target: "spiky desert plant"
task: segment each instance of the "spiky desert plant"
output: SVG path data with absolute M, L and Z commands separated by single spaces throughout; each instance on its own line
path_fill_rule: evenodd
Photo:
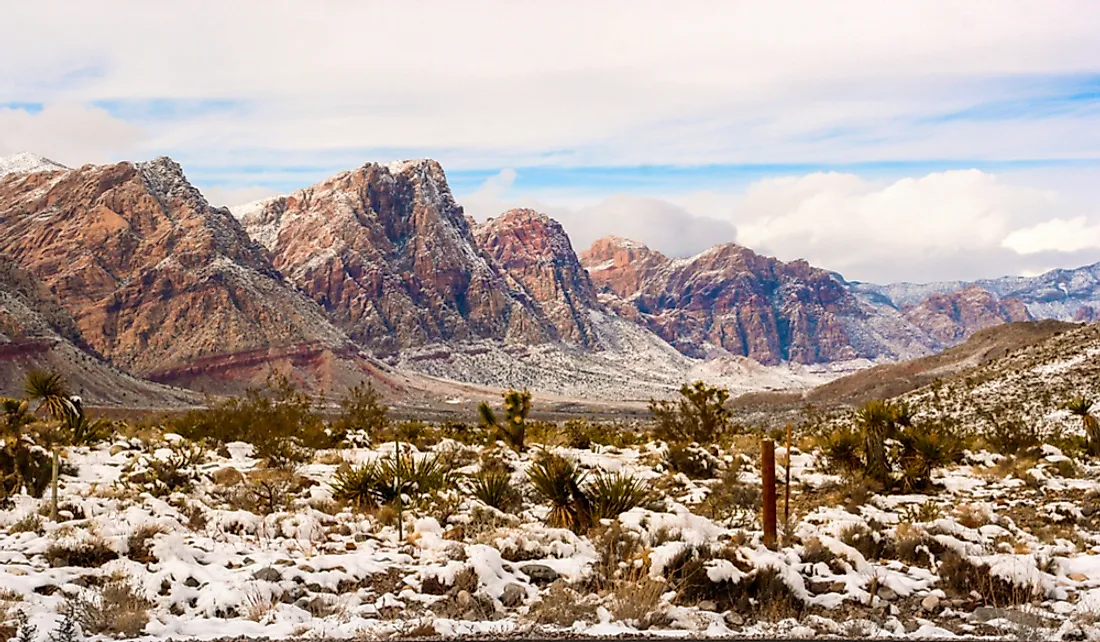
M 38 403 L 36 412 L 44 412 L 53 419 L 61 421 L 70 413 L 75 414 L 76 410 L 74 405 L 69 396 L 64 379 L 61 374 L 54 371 L 42 370 L 37 370 L 27 373 L 25 381 L 25 392 L 30 400 Z
M 902 483 L 908 491 L 926 488 L 931 480 L 932 471 L 955 462 L 959 459 L 962 449 L 960 439 L 953 433 L 938 426 L 911 426 L 899 435 L 901 446 L 900 460 L 903 471 Z
M 33 423 L 34 419 L 33 415 L 29 411 L 29 402 L 25 400 L 7 398 L 3 398 L 0 402 L 0 412 L 3 412 L 2 420 L 4 428 L 8 430 L 17 430 L 26 425 Z
M 876 400 L 867 403 L 855 413 L 855 422 L 864 436 L 864 445 L 865 471 L 868 477 L 885 484 L 889 480 L 890 466 L 886 451 L 886 440 L 893 436 L 896 426 L 896 409 L 888 402 Z
M 471 476 L 470 490 L 475 497 L 487 505 L 497 509 L 507 511 L 518 505 L 520 498 L 519 493 L 512 484 L 510 471 L 502 468 L 492 467 L 483 468 Z
M 382 495 L 378 490 L 382 485 L 381 467 L 377 461 L 371 461 L 359 466 L 343 465 L 336 470 L 331 486 L 334 498 L 348 503 L 359 509 L 363 509 L 375 506 L 379 503 Z
M 579 470 L 573 461 L 557 455 L 547 453 L 536 460 L 528 469 L 527 474 L 537 494 L 550 504 L 550 511 L 546 519 L 549 526 L 560 528 L 567 528 L 578 532 L 588 528 L 592 522 L 592 513 L 590 501 L 581 487 L 585 474 Z
M 838 429 L 821 438 L 820 444 L 821 452 L 827 466 L 843 474 L 852 475 L 862 468 L 862 451 L 863 437 L 858 433 L 850 429 Z
M 1094 400 L 1082 395 L 1076 395 L 1063 405 L 1071 414 L 1080 418 L 1087 440 L 1089 454 L 1100 454 L 1100 423 L 1092 413 L 1092 409 L 1095 404 Z
M 590 500 L 593 521 L 607 518 L 612 519 L 617 518 L 621 514 L 644 504 L 649 498 L 650 494 L 644 482 L 633 475 L 619 472 L 612 473 L 600 472 L 592 478 L 591 482 L 586 486 L 585 491 Z
M 403 495 L 409 495 L 414 501 L 421 499 L 453 485 L 454 475 L 443 459 L 436 455 L 417 458 L 410 453 L 397 455 L 368 462 L 358 467 L 344 466 L 338 469 L 331 484 L 334 498 L 361 508 L 375 507 L 392 503 Z
M 650 400 L 649 409 L 655 420 L 654 437 L 669 442 L 696 442 L 702 444 L 711 444 L 730 428 L 731 411 L 725 407 L 730 395 L 727 389 L 708 386 L 704 381 L 697 381 L 692 384 L 682 386 L 679 391 L 681 398 L 675 402 L 664 400 Z

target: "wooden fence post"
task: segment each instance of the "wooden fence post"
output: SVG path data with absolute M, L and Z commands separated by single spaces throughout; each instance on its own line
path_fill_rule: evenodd
M 792 422 L 788 421 L 786 428 L 785 480 L 784 493 L 784 515 L 783 546 L 790 546 L 791 542 L 790 526 L 791 462 L 792 434 Z
M 762 441 L 762 470 L 763 492 L 763 515 L 764 545 L 773 550 L 776 545 L 776 520 L 777 516 L 776 503 L 775 453 L 774 443 L 770 438 Z

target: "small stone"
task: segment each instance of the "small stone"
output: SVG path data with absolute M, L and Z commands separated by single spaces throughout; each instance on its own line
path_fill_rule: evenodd
M 111 446 L 108 452 L 110 456 L 114 456 L 128 449 L 120 444 L 116 444 Z
M 244 476 L 240 471 L 233 467 L 225 467 L 217 470 L 212 474 L 212 478 L 215 484 L 222 486 L 234 486 L 244 481 Z
M 197 588 L 201 585 L 198 580 L 192 577 L 188 577 L 183 583 L 186 587 L 193 588 Z
M 1089 517 L 1094 514 L 1095 508 L 1091 505 L 1086 505 L 1081 507 L 1080 511 L 1083 517 Z
M 560 574 L 550 567 L 542 564 L 525 564 L 518 569 L 534 582 L 541 582 L 550 583 L 560 578 Z
M 282 580 L 282 573 L 273 567 L 266 567 L 257 571 L 253 574 L 253 578 L 260 581 L 277 582 Z
M 370 535 L 365 533 L 358 533 L 354 535 L 354 541 L 360 543 L 368 541 L 370 539 Z
M 717 607 L 716 603 L 710 600 L 703 600 L 698 603 L 698 608 L 703 611 L 713 612 L 717 611 Z
M 811 581 L 809 584 L 809 590 L 816 595 L 824 594 L 831 592 L 833 583 L 826 581 Z
M 846 588 L 846 583 L 841 581 L 832 582 L 829 586 L 829 592 L 840 593 L 845 592 Z
M 472 596 L 468 591 L 464 590 L 459 590 L 455 596 L 455 601 L 457 605 L 464 608 L 469 606 L 472 602 Z
M 1087 575 L 1080 573 L 1072 573 L 1066 576 L 1068 579 L 1075 582 L 1086 582 L 1090 579 Z
M 353 551 L 357 550 L 357 547 L 356 543 L 352 542 L 346 542 L 345 545 L 345 550 L 349 551 Z
M 724 615 L 724 619 L 727 626 L 732 628 L 742 626 L 744 623 L 744 618 L 736 612 L 730 611 Z
M 501 603 L 506 607 L 514 607 L 522 605 L 527 595 L 526 589 L 521 584 L 511 583 L 506 586 L 500 598 Z
M 932 612 L 938 609 L 940 605 L 940 598 L 935 595 L 927 595 L 921 602 L 921 609 L 927 612 Z
M 880 586 L 877 591 L 876 595 L 880 598 L 885 601 L 894 601 L 898 599 L 897 593 L 893 590 L 885 586 Z

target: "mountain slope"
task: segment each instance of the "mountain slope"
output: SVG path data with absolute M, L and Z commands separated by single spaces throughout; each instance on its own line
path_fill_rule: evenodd
M 10 174 L 21 174 L 45 171 L 64 171 L 70 169 L 47 158 L 26 152 L 0 157 L 0 177 Z
M 902 358 L 926 354 L 934 343 L 925 333 L 905 322 L 896 310 L 883 309 L 861 301 L 849 293 L 845 283 L 833 274 L 813 267 L 804 261 L 785 263 L 734 244 L 719 245 L 691 258 L 671 260 L 635 242 L 610 237 L 597 242 L 580 257 L 595 284 L 604 291 L 605 303 L 625 316 L 633 316 L 685 354 L 698 357 L 728 354 L 746 356 L 768 365 L 787 361 L 805 364 L 859 359 Z
M 423 160 L 384 165 L 369 163 L 308 188 L 236 211 L 247 231 L 270 250 L 275 265 L 329 313 L 336 324 L 362 345 L 382 354 L 439 341 L 506 340 L 535 344 L 552 338 L 553 332 L 529 302 L 512 296 L 503 276 L 476 245 L 468 222 L 451 195 L 442 169 L 435 161 Z
M 950 294 L 933 294 L 915 306 L 902 306 L 905 318 L 945 346 L 955 345 L 977 331 L 1002 323 L 1028 321 L 1033 318 L 1022 301 L 1015 298 L 998 299 L 994 294 L 975 284 Z
M 499 267 L 512 291 L 532 301 L 539 314 L 549 320 L 556 332 L 555 338 L 589 348 L 600 347 L 588 311 L 600 309 L 594 286 L 574 252 L 569 238 L 560 224 L 547 216 L 528 209 L 514 209 L 475 227 L 474 235 L 480 247 Z
M 211 378 L 225 382 L 263 380 L 273 363 L 298 361 L 306 384 L 311 364 L 301 355 L 338 354 L 353 359 L 357 350 L 326 318 L 322 310 L 285 283 L 260 246 L 252 241 L 228 211 L 211 207 L 171 159 L 161 158 L 148 162 L 83 167 L 72 171 L 11 174 L 0 179 L 0 251 L 42 282 L 71 314 L 88 344 L 114 364 L 130 372 L 159 381 L 182 383 Z M 344 374 L 354 378 L 358 367 L 349 367 Z

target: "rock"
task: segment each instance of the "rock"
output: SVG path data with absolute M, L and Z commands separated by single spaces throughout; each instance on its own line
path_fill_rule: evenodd
M 1085 582 L 1089 581 L 1089 577 L 1087 575 L 1080 573 L 1072 573 L 1067 575 L 1068 579 L 1075 582 Z
M 713 601 L 707 600 L 703 600 L 698 603 L 697 607 L 703 611 L 713 612 L 717 611 L 717 605 Z
M 810 581 L 809 586 L 810 593 L 811 592 L 818 595 L 832 592 L 833 582 L 825 581 Z
M 939 608 L 940 604 L 940 598 L 935 595 L 928 595 L 921 600 L 921 609 L 927 612 L 933 612 Z
M 952 345 L 961 341 L 978 330 L 1008 322 L 1021 321 L 1031 321 L 1032 317 L 1021 300 L 1013 298 L 999 299 L 992 293 L 975 283 L 964 289 L 950 294 L 934 293 L 917 305 L 903 310 L 905 317 L 916 326 L 945 345 Z
M 977 621 L 983 623 L 998 619 L 1004 619 L 1018 625 L 1034 628 L 1038 627 L 1042 624 L 1042 620 L 1036 615 L 1015 610 L 981 606 L 975 609 L 972 614 L 972 618 Z
M 1095 508 L 1090 504 L 1086 504 L 1080 508 L 1082 516 L 1087 517 L 1091 517 L 1095 512 Z
M 525 587 L 519 584 L 513 583 L 509 583 L 504 589 L 500 598 L 501 603 L 506 607 L 515 607 L 521 605 L 526 598 L 527 594 Z
M 228 487 L 237 485 L 244 481 L 244 475 L 237 469 L 233 467 L 224 467 L 217 470 L 212 474 L 212 478 L 215 484 Z
M 189 576 L 183 583 L 186 587 L 193 588 L 197 588 L 201 585 L 199 581 L 193 577 Z
M 519 567 L 520 572 L 524 573 L 531 581 L 539 583 L 550 583 L 560 578 L 560 574 L 552 568 L 546 565 L 545 564 L 526 564 Z
M 259 570 L 253 574 L 253 578 L 260 581 L 277 582 L 282 581 L 282 575 L 279 570 L 269 566 Z
M 741 627 L 744 623 L 743 617 L 739 614 L 732 611 L 728 611 L 723 615 L 726 625 L 730 628 Z
M 357 544 L 354 542 L 349 541 L 345 543 L 344 548 L 345 550 L 349 551 L 353 551 L 357 550 Z
M 884 586 L 879 586 L 877 590 L 876 595 L 880 598 L 885 601 L 891 602 L 897 600 L 898 596 L 896 592 L 888 587 Z
M 58 586 L 51 584 L 46 584 L 44 585 L 38 586 L 33 589 L 34 593 L 45 596 L 50 596 L 61 590 Z
M 108 451 L 110 456 L 114 456 L 118 454 L 127 450 L 126 446 L 119 444 L 115 444 L 110 447 Z
M 846 591 L 847 586 L 845 582 L 841 581 L 836 581 L 829 584 L 828 592 L 838 593 L 842 593 Z

